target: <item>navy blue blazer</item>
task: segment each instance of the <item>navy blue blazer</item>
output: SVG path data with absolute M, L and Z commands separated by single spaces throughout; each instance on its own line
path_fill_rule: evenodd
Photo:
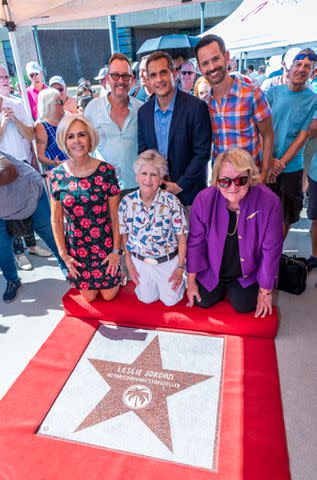
M 211 121 L 207 104 L 196 97 L 186 93 L 178 89 L 176 96 L 169 134 L 168 149 L 168 162 L 169 174 L 172 182 L 176 182 L 183 190 L 178 196 L 181 201 L 184 205 L 191 205 L 198 192 L 206 188 L 207 168 L 207 164 L 210 158 L 212 134 L 211 127 Z M 148 149 L 158 149 L 154 123 L 155 94 L 138 110 L 138 149 L 140 153 Z

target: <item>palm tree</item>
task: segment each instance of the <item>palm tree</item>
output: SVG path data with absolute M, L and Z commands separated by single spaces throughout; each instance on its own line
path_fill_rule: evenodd
M 142 407 L 146 402 L 150 400 L 150 393 L 148 389 L 142 386 L 133 386 L 126 396 L 129 401 L 132 402 L 134 401 L 134 408 Z

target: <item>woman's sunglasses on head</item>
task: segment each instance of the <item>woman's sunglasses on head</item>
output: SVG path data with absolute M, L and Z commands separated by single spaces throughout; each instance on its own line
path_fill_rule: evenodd
M 246 185 L 249 179 L 249 176 L 240 176 L 242 177 L 230 178 L 226 177 L 218 179 L 218 183 L 221 188 L 228 188 L 231 186 L 232 182 L 238 187 Z

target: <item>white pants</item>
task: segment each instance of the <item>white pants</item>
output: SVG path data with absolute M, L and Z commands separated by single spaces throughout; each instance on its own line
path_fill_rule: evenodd
M 139 275 L 139 285 L 134 289 L 139 300 L 145 303 L 151 303 L 157 300 L 161 300 L 166 306 L 171 306 L 176 304 L 183 298 L 185 287 L 185 279 L 177 290 L 172 290 L 172 282 L 168 281 L 178 264 L 178 254 L 171 260 L 160 264 L 152 265 L 148 264 L 132 255 L 131 256 L 132 261 Z

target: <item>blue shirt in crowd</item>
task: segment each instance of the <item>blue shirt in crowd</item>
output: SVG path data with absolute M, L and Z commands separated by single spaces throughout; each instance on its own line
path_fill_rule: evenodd
M 314 138 L 309 140 L 307 146 L 306 145 L 305 158 L 305 168 L 309 177 L 316 182 L 317 182 L 317 138 Z M 317 120 L 317 109 L 313 117 L 313 120 Z M 307 163 L 306 161 L 307 158 Z
M 317 96 L 311 90 L 307 88 L 299 92 L 295 92 L 289 89 L 287 85 L 279 85 L 269 89 L 267 93 L 267 99 L 271 107 L 274 132 L 274 150 L 273 154 L 275 158 L 280 159 L 297 137 L 300 132 L 307 130 L 317 107 Z M 283 173 L 294 172 L 303 170 L 304 166 L 304 157 L 303 155 L 304 147 L 298 153 L 287 165 Z
M 168 144 L 169 132 L 173 113 L 175 104 L 177 89 L 175 89 L 174 95 L 170 103 L 165 111 L 162 111 L 160 107 L 158 102 L 157 97 L 155 98 L 154 117 L 154 123 L 157 142 L 158 149 L 159 153 L 163 155 L 167 160 L 168 150 Z

